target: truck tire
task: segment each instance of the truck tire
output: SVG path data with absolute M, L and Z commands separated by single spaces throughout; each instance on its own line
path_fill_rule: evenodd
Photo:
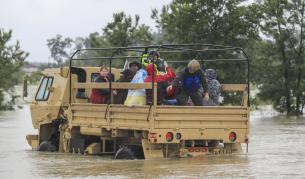
M 128 146 L 128 147 L 126 146 L 122 147 L 118 150 L 117 151 L 114 157 L 114 159 L 122 159 L 129 160 L 140 159 L 144 159 L 144 155 L 142 147 L 134 145 L 132 146 Z
M 37 150 L 39 151 L 48 152 L 53 152 L 57 151 L 57 149 L 55 145 L 54 145 L 49 141 L 42 141 Z
M 114 157 L 114 159 L 120 159 L 131 160 L 135 159 L 134 154 L 131 150 L 132 149 L 125 147 L 123 147 L 118 150 L 117 151 Z

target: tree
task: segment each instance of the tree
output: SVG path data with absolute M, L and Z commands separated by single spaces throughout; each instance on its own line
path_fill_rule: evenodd
M 0 29 L 0 109 L 3 109 L 4 105 L 3 102 L 2 104 L 4 98 L 3 93 L 4 92 L 9 90 L 20 81 L 21 76 L 17 75 L 25 60 L 29 54 L 21 49 L 19 41 L 12 45 L 10 45 L 12 36 L 12 30 L 6 31 L 4 29 Z
M 135 45 L 145 45 L 152 44 L 153 38 L 151 31 L 149 27 L 143 24 L 139 24 L 140 17 L 136 14 L 135 17 L 128 16 L 123 12 L 113 13 L 113 20 L 110 22 L 103 28 L 101 33 L 97 32 L 92 33 L 85 39 L 84 43 L 86 43 L 85 47 L 90 48 L 95 48 L 116 47 L 123 47 Z M 85 52 L 81 54 L 84 57 L 89 56 L 93 57 L 100 56 L 110 56 L 114 52 L 110 50 L 108 51 L 100 51 L 96 52 L 92 51 Z M 93 66 L 104 64 L 108 65 L 108 60 L 104 61 L 98 60 L 91 60 L 89 61 L 85 61 L 75 62 L 79 65 L 95 65 Z M 112 64 L 114 66 L 121 67 L 124 62 L 120 59 L 118 60 L 114 60 Z M 122 51 L 117 54 L 123 53 Z
M 139 25 L 139 22 L 140 18 L 137 14 L 133 19 L 130 15 L 128 17 L 124 12 L 120 12 L 118 13 L 114 13 L 113 16 L 113 21 L 108 23 L 104 29 L 103 27 L 103 36 L 108 43 L 112 46 L 122 46 L 124 47 L 132 45 L 150 44 L 152 41 L 152 34 L 150 31 L 149 27 L 143 24 Z
M 107 41 L 105 37 L 101 35 L 97 32 L 93 32 L 95 33 L 90 33 L 88 39 L 87 37 L 88 46 L 85 47 L 100 48 L 105 47 L 109 47 L 110 45 Z
M 58 66 L 62 66 L 65 61 L 65 60 L 69 58 L 71 54 L 71 49 L 73 40 L 71 38 L 67 38 L 69 37 L 63 39 L 62 36 L 63 35 L 56 35 L 56 37 L 47 40 L 47 46 L 48 46 L 51 53 L 50 57 L 55 61 Z
M 200 42 L 216 44 L 238 45 L 242 45 L 251 38 L 258 38 L 258 27 L 259 21 L 256 6 L 242 6 L 240 0 L 220 0 L 212 1 L 190 0 L 175 0 L 168 5 L 164 5 L 160 14 L 156 8 L 152 12 L 152 18 L 156 20 L 157 26 L 164 35 L 164 37 L 168 42 L 183 43 L 191 43 Z
M 152 12 L 152 17 L 155 21 L 159 30 L 163 36 L 163 43 L 194 43 L 217 44 L 236 46 L 240 46 L 244 48 L 249 52 L 252 48 L 255 41 L 260 39 L 259 34 L 259 20 L 261 15 L 257 5 L 251 5 L 247 6 L 243 5 L 241 0 L 218 0 L 214 1 L 190 0 L 174 0 L 169 4 L 164 6 L 160 12 L 156 8 Z M 211 62 L 203 64 L 204 67 L 213 68 L 217 69 L 219 80 L 223 83 L 245 83 L 247 78 L 245 71 L 246 63 L 238 62 Z M 222 52 L 203 52 L 200 54 L 187 54 L 176 58 L 186 60 L 194 58 L 201 59 L 227 58 L 230 56 L 238 56 L 239 54 L 236 55 Z M 225 100 L 231 101 L 230 96 L 226 96 Z
M 212 1 L 190 0 L 175 0 L 168 5 L 164 5 L 160 14 L 155 8 L 152 12 L 152 17 L 156 22 L 160 32 L 162 32 L 164 41 L 168 43 L 196 43 L 217 44 L 221 44 L 235 46 L 240 46 L 244 48 L 251 47 L 255 40 L 259 39 L 258 28 L 260 15 L 257 6 L 242 6 L 240 0 L 220 0 Z M 231 67 L 226 63 L 227 70 L 234 69 L 231 71 L 227 71 L 227 73 L 236 75 L 245 74 L 235 70 L 234 65 L 240 66 L 241 64 L 232 63 Z M 215 54 L 204 53 L 198 58 L 203 58 L 207 59 L 211 58 L 215 58 Z M 185 56 L 182 58 L 196 58 L 196 56 Z M 224 64 L 221 64 L 214 66 L 218 68 Z M 238 78 L 230 78 L 234 80 Z
M 289 1 L 285 0 L 264 0 L 261 5 L 261 9 L 263 13 L 263 20 L 261 25 L 261 29 L 265 36 L 269 39 L 268 41 L 269 45 L 265 51 L 269 51 L 273 55 L 261 59 L 269 62 L 261 64 L 263 65 L 257 67 L 263 69 L 266 65 L 273 69 L 272 71 L 268 70 L 261 71 L 268 77 L 263 80 L 260 87 L 262 97 L 266 99 L 273 99 L 273 103 L 276 108 L 282 108 L 288 115 L 293 114 L 300 115 L 302 112 L 304 107 L 302 103 L 304 104 L 304 55 L 305 51 L 304 48 L 305 42 L 304 29 L 305 25 L 304 18 L 304 1 L 298 0 Z M 267 76 L 267 74 L 271 72 L 273 72 Z
M 296 101 L 296 106 L 295 110 L 297 115 L 299 115 L 303 113 L 304 103 L 305 99 L 305 73 L 303 72 L 305 69 L 305 65 L 304 61 L 305 55 L 305 31 L 304 33 L 305 27 L 305 1 L 303 0 L 295 0 L 290 2 L 291 9 L 290 7 L 291 16 L 287 18 L 290 25 L 288 30 L 288 34 L 290 43 L 290 47 L 292 48 L 294 60 L 295 60 L 296 80 L 296 85 L 294 91 L 295 91 Z

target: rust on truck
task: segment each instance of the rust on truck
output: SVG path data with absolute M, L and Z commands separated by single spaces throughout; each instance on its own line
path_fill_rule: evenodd
M 204 44 L 185 44 L 181 45 L 169 45 L 88 49 L 77 50 L 71 58 L 69 67 L 46 69 L 43 74 L 34 99 L 30 106 L 33 127 L 38 130 L 38 134 L 27 135 L 27 140 L 34 150 L 68 152 L 96 155 L 109 154 L 118 159 L 124 159 L 143 158 L 147 159 L 156 158 L 198 156 L 209 154 L 237 152 L 241 150 L 241 144 L 248 144 L 249 122 L 249 60 L 242 48 Z M 247 75 L 246 83 L 240 84 L 222 84 L 221 89 L 222 93 L 230 92 L 239 93 L 241 97 L 239 105 L 197 106 L 157 105 L 157 82 L 137 84 L 122 82 L 96 83 L 92 82 L 92 77 L 99 73 L 99 67 L 73 67 L 73 61 L 105 60 L 109 63 L 110 71 L 116 81 L 119 77 L 122 70 L 111 66 L 115 59 L 140 59 L 142 54 L 150 49 L 157 49 L 160 53 L 181 52 L 204 53 L 208 51 L 237 51 L 244 56 L 236 59 L 226 58 L 230 61 L 245 61 L 247 65 Z M 121 104 L 113 104 L 111 100 L 108 104 L 91 104 L 89 97 L 93 88 L 98 89 L 148 89 L 153 91 L 153 105 L 129 106 Z M 93 51 L 109 52 L 97 57 L 90 57 L 82 58 L 78 53 L 95 50 Z M 225 60 L 227 59 L 212 59 L 209 61 Z M 85 74 L 80 81 L 80 73 Z

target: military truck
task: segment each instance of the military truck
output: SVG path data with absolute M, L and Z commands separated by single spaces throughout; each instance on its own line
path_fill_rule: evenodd
M 241 144 L 248 146 L 249 120 L 249 59 L 243 49 L 238 47 L 204 44 L 178 44 L 176 45 L 155 45 L 147 46 L 79 49 L 70 57 L 69 67 L 53 68 L 44 70 L 34 99 L 30 106 L 33 127 L 38 130 L 38 134 L 27 135 L 26 139 L 33 150 L 88 154 L 89 155 L 113 155 L 115 159 L 144 159 L 178 157 L 200 156 L 209 154 L 232 153 L 241 151 Z M 220 62 L 224 64 L 232 62 L 245 63 L 245 74 L 241 75 L 246 78 L 244 83 L 234 84 L 222 84 L 221 90 L 223 95 L 227 93 L 232 94 L 241 98 L 237 104 L 222 104 L 218 106 L 197 106 L 157 105 L 157 82 L 137 84 L 114 82 L 121 76 L 123 60 L 140 60 L 146 52 L 153 49 L 164 57 L 172 67 L 184 66 L 191 58 L 196 58 L 202 63 Z M 106 89 L 141 89 L 152 90 L 153 100 L 151 105 L 131 106 L 126 106 L 122 104 L 113 104 L 113 97 L 111 93 L 110 100 L 107 104 L 92 104 L 89 99 L 92 89 Z M 93 83 L 94 77 L 99 74 L 99 65 L 106 61 L 114 80 L 107 83 Z M 90 64 L 89 61 L 96 61 Z

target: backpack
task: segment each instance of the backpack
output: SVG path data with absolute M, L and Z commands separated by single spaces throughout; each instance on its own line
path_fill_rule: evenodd
M 201 83 L 201 79 L 197 76 L 189 76 L 185 78 L 184 77 L 183 84 L 183 89 L 184 89 L 189 92 L 193 92 L 197 91 L 200 87 Z

